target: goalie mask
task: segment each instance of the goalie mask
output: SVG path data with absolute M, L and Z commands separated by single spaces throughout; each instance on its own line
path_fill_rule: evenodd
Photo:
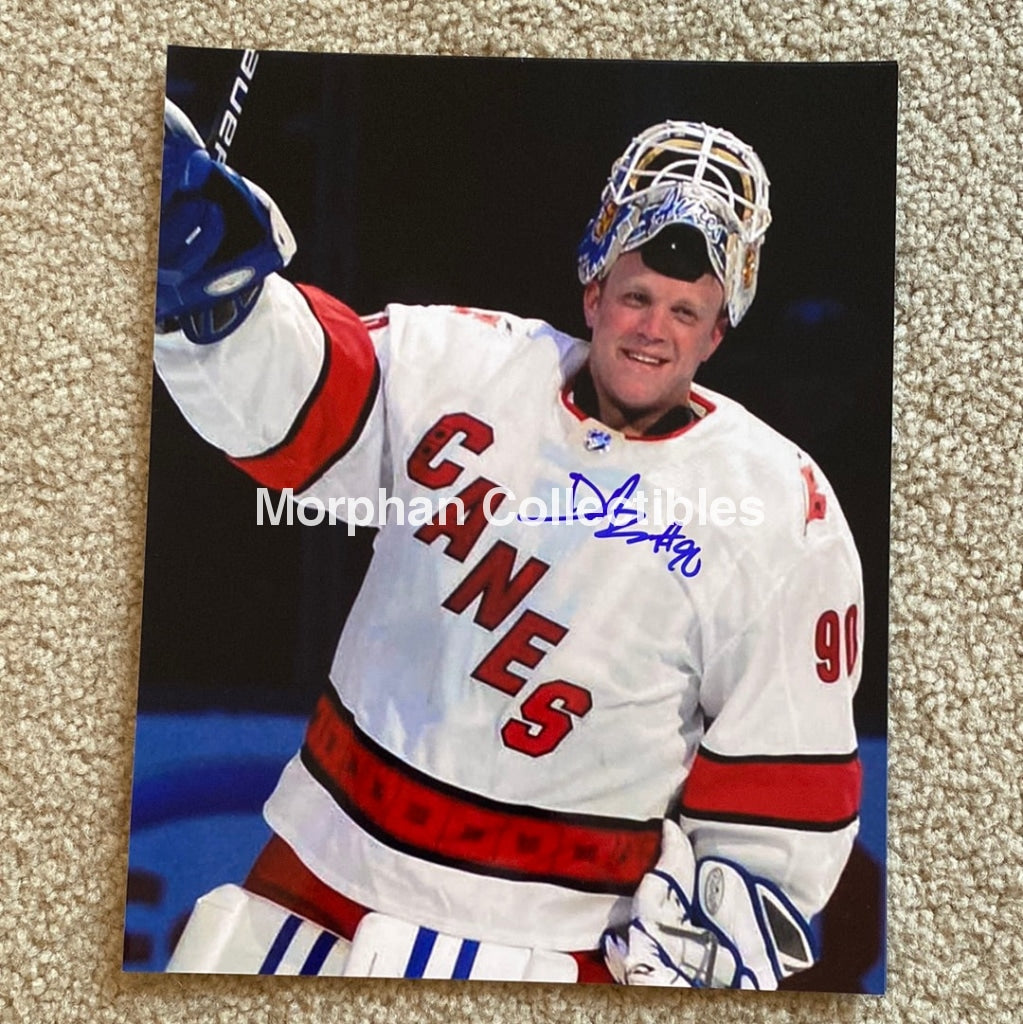
M 700 123 L 669 121 L 652 127 L 637 136 L 613 166 L 597 215 L 590 222 L 578 251 L 578 271 L 582 284 L 605 277 L 618 257 L 642 246 L 670 224 L 698 229 L 705 241 L 712 270 L 723 286 L 730 323 L 737 326 L 753 301 L 756 289 L 760 249 L 771 218 L 768 204 L 769 182 L 762 163 L 752 148 L 725 130 Z

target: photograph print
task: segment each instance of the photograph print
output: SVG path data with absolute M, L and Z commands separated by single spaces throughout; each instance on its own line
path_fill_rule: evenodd
M 897 76 L 895 64 L 741 64 L 301 54 L 172 47 L 168 52 L 159 225 L 148 531 L 124 948 L 125 971 L 486 980 L 873 993 L 884 992 L 888 572 Z

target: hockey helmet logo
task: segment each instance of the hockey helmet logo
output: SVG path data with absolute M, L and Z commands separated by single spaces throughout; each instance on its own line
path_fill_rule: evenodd
M 689 193 L 685 187 L 668 189 L 659 203 L 644 208 L 631 231 L 635 235 L 642 235 L 646 241 L 654 237 L 663 228 L 669 225 L 682 224 L 697 228 L 704 236 L 712 266 L 719 279 L 725 275 L 727 256 L 727 243 L 730 236 L 723 217 L 711 209 L 704 200 Z
M 594 221 L 593 232 L 595 240 L 601 240 L 607 235 L 614 221 L 619 207 L 612 201 L 608 200 L 603 203 L 602 207 Z

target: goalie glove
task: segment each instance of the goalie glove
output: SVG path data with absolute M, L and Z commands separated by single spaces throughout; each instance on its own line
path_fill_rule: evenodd
M 807 921 L 774 884 L 752 875 L 739 866 L 722 858 L 708 857 L 697 863 L 689 840 L 675 823 L 665 820 L 661 855 L 653 870 L 645 875 L 633 899 L 632 918 L 625 938 L 609 930 L 602 939 L 605 960 L 612 975 L 619 984 L 658 986 L 775 989 L 781 979 L 813 965 L 814 945 Z
M 618 984 L 683 987 L 711 986 L 718 942 L 709 932 L 694 925 L 692 901 L 696 872 L 695 858 L 690 842 L 678 826 L 666 819 L 663 824 L 661 853 L 655 867 L 644 875 L 632 901 L 632 918 L 625 938 L 608 929 L 602 937 L 603 953 L 610 972 Z
M 244 321 L 256 302 L 266 276 L 288 265 L 295 251 L 295 240 L 276 204 L 262 190 L 210 156 L 204 148 L 200 135 L 182 111 L 167 99 L 164 120 L 164 152 L 156 307 L 157 333 L 181 329 L 190 340 L 203 345 L 222 339 Z

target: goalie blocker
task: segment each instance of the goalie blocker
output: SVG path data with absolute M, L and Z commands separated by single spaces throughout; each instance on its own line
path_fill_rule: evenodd
M 204 148 L 201 137 L 183 112 L 166 99 L 156 306 L 156 333 L 166 333 L 180 328 L 191 342 L 204 345 L 220 340 L 243 323 L 253 308 L 267 276 L 287 266 L 297 249 L 294 237 L 275 203 L 263 190 L 213 158 Z

